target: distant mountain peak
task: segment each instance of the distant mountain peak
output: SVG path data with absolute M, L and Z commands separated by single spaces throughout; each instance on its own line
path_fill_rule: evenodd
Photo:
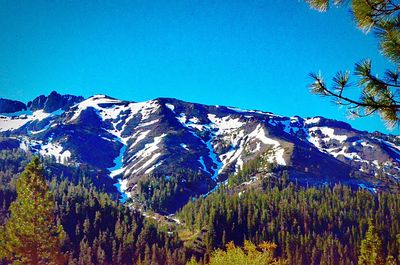
M 27 109 L 27 107 L 24 103 L 19 101 L 1 98 L 0 99 L 0 113 L 13 113 L 25 110 Z
M 47 113 L 50 113 L 55 111 L 59 109 L 63 110 L 67 110 L 68 109 L 75 104 L 83 100 L 84 100 L 84 98 L 80 96 L 66 95 L 62 95 L 56 92 L 57 91 L 52 91 L 48 96 L 42 95 L 39 96 L 34 99 L 27 104 L 28 107 L 31 111 L 42 110 Z

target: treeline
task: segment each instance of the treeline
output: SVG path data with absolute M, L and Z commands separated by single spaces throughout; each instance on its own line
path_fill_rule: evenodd
M 249 189 L 244 192 L 232 194 L 227 187 L 223 187 L 217 192 L 206 197 L 191 201 L 179 212 L 178 217 L 194 232 L 202 230 L 206 256 L 215 248 L 222 248 L 231 241 L 238 245 L 242 245 L 247 240 L 257 243 L 267 240 L 277 243 L 276 254 L 281 257 L 287 259 L 290 264 L 357 264 L 360 253 L 360 246 L 368 228 L 368 222 L 371 220 L 382 243 L 380 251 L 382 256 L 399 261 L 400 251 L 400 194 L 379 193 L 375 196 L 364 190 L 355 191 L 345 186 L 339 185 L 316 188 L 299 187 L 292 183 L 284 186 L 285 180 L 265 177 L 261 189 Z
M 229 186 L 233 186 L 241 184 L 248 181 L 258 173 L 263 172 L 270 172 L 277 168 L 277 164 L 269 162 L 268 157 L 273 151 L 274 150 L 267 150 L 267 151 L 251 160 L 245 163 L 238 172 L 229 176 L 228 180 L 228 184 Z

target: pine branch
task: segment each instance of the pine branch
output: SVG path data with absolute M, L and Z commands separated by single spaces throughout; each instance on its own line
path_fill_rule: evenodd
M 370 107 L 379 109 L 382 108 L 396 108 L 400 109 L 400 103 L 399 105 L 397 101 L 393 101 L 396 103 L 388 105 L 384 104 L 380 104 L 376 102 L 375 104 L 366 103 L 351 99 L 342 95 L 342 93 L 336 93 L 328 89 L 325 84 L 322 80 L 322 78 L 314 73 L 309 73 L 310 77 L 314 79 L 317 85 L 316 87 L 314 82 L 311 86 L 311 90 L 312 88 L 313 93 L 318 94 L 324 96 L 331 96 L 345 101 L 351 104 L 357 105 L 355 106 L 358 107 Z

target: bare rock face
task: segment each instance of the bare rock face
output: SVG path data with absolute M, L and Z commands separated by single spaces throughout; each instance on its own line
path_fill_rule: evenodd
M 219 106 L 210 106 L 186 102 L 169 98 L 160 98 L 144 102 L 132 102 L 119 100 L 102 95 L 93 96 L 85 100 L 81 97 L 60 94 L 53 92 L 48 96 L 40 96 L 28 104 L 31 114 L 0 116 L 0 137 L 6 138 L 17 140 L 19 148 L 39 153 L 44 156 L 51 156 L 61 163 L 68 164 L 87 165 L 94 168 L 118 180 L 119 190 L 129 197 L 138 192 L 138 183 L 149 175 L 168 181 L 172 176 L 181 190 L 180 197 L 169 201 L 175 206 L 184 204 L 189 197 L 207 193 L 237 171 L 247 162 L 262 154 L 266 155 L 268 161 L 277 165 L 279 170 L 287 170 L 295 180 L 296 176 L 308 184 L 341 182 L 356 186 L 361 184 L 375 189 L 385 188 L 386 182 L 400 182 L 400 137 L 378 133 L 370 133 L 356 130 L 346 123 L 321 117 L 308 118 L 279 116 L 272 113 Z
M 12 100 L 0 98 L 0 113 L 13 113 L 26 110 L 27 108 L 25 104 L 19 101 Z
M 56 91 L 52 91 L 47 97 L 43 95 L 41 95 L 36 98 L 32 101 L 28 102 L 28 108 L 33 111 L 39 110 L 43 110 L 45 112 L 50 113 L 60 109 L 62 110 L 66 110 L 73 105 L 77 103 L 82 101 L 84 98 L 80 96 L 64 95 L 59 95 Z

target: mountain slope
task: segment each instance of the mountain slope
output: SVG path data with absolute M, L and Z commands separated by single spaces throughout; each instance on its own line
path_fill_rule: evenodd
M 320 117 L 309 118 L 293 117 L 284 117 L 270 113 L 219 106 L 210 106 L 186 102 L 175 99 L 161 98 L 144 102 L 132 102 L 119 100 L 102 95 L 98 95 L 85 99 L 79 97 L 52 92 L 49 96 L 40 96 L 27 104 L 27 111 L 0 114 L 0 148 L 4 149 L 17 147 L 46 156 L 54 156 L 58 162 L 65 164 L 87 165 L 98 170 L 98 174 L 115 178 L 117 188 L 124 193 L 122 197 L 133 196 L 144 188 L 136 186 L 147 176 L 151 176 L 155 179 L 164 178 L 175 183 L 174 193 L 177 197 L 167 205 L 166 209 L 176 208 L 183 204 L 189 197 L 207 193 L 238 170 L 247 162 L 262 154 L 266 155 L 269 162 L 278 165 L 278 170 L 288 170 L 291 178 L 314 184 L 340 181 L 373 189 L 385 188 L 388 183 L 398 183 L 400 175 L 400 137 L 359 131 L 345 123 Z M 156 197 L 154 189 L 150 194 Z

